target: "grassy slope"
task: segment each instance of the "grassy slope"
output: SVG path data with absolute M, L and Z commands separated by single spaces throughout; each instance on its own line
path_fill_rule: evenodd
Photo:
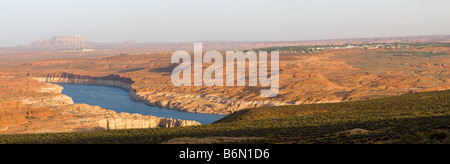
M 419 133 L 429 133 L 437 129 L 443 129 L 448 130 L 450 125 L 450 90 L 444 91 L 429 92 L 367 100 L 337 103 L 271 107 L 248 109 L 237 112 L 213 124 L 194 127 L 149 129 L 104 131 L 77 133 L 41 134 L 7 135 L 0 136 L 0 143 L 160 143 L 176 137 L 211 137 L 215 136 L 238 137 L 261 137 L 261 140 L 245 140 L 244 143 L 373 143 L 398 140 L 403 136 L 415 136 Z M 359 128 L 369 130 L 369 133 L 351 135 L 340 132 L 349 130 Z

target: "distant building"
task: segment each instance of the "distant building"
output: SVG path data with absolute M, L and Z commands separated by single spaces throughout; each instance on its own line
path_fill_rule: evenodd
M 36 41 L 30 44 L 30 46 L 73 46 L 71 45 L 75 46 L 79 45 L 79 47 L 82 47 L 82 45 L 88 42 L 84 36 L 78 35 L 76 36 L 53 36 L 49 39 L 42 39 L 38 41 Z

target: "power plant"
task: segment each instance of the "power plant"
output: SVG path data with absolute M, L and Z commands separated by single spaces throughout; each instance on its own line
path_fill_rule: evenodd
M 85 41 L 84 35 L 80 35 L 78 34 L 76 35 L 75 36 L 75 45 L 76 45 L 75 49 L 76 51 L 80 51 L 83 52 L 84 48 L 84 39 Z

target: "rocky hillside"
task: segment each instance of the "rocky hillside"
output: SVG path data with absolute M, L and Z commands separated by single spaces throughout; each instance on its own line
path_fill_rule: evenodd
M 376 144 L 409 143 L 446 144 L 450 143 L 450 90 L 439 91 L 410 94 L 366 100 L 335 103 L 313 104 L 258 108 L 242 110 L 231 115 L 213 124 L 199 126 L 178 128 L 166 128 L 102 131 L 79 133 L 14 135 L 0 135 L 0 143 L 43 144 L 67 143 L 82 144 L 94 143 L 103 144 L 111 143 L 146 144 L 164 143 L 173 144 L 215 144 L 219 143 L 228 144 L 341 144 Z
M 1 134 L 32 133 L 43 133 L 84 131 L 99 130 L 128 129 L 166 127 L 176 127 L 200 125 L 199 123 L 194 121 L 176 120 L 136 114 L 120 113 L 94 106 L 83 104 L 74 104 L 71 98 L 60 93 L 64 89 L 57 85 L 46 83 L 40 83 L 36 80 L 29 78 L 0 78 L 0 133 Z
M 130 90 L 130 96 L 136 100 L 145 102 L 150 105 L 190 112 L 205 113 L 228 114 L 247 108 L 280 105 L 289 105 L 347 101 L 351 100 L 366 99 L 395 95 L 400 95 L 404 93 L 450 89 L 450 60 L 447 55 L 425 57 L 420 55 L 406 56 L 398 56 L 396 52 L 382 49 L 376 50 L 340 50 L 326 51 L 314 54 L 281 54 L 280 59 L 280 92 L 275 98 L 260 98 L 261 87 L 174 87 L 171 82 L 170 75 L 175 66 L 170 63 L 171 54 L 164 53 L 116 55 L 117 56 L 36 61 L 29 62 L 15 68 L 6 68 L 0 71 L 0 76 L 7 77 L 32 77 L 42 82 L 81 83 L 118 86 Z M 450 51 L 449 47 L 428 47 L 421 49 L 408 48 L 400 51 L 407 52 L 426 51 L 440 53 L 446 53 Z

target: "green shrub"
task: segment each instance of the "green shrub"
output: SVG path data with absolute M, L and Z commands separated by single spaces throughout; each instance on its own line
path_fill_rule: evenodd
M 255 108 L 242 110 L 226 117 L 213 124 L 192 127 L 122 130 L 116 130 L 74 133 L 40 134 L 0 135 L 0 143 L 68 143 L 73 144 L 98 143 L 102 144 L 107 143 L 148 143 L 152 144 L 164 142 L 173 138 L 184 137 L 260 137 L 264 140 L 255 140 L 248 143 L 371 143 L 448 143 L 449 139 L 448 134 L 439 133 L 424 135 L 436 129 L 449 126 L 450 118 L 450 90 L 419 93 L 375 99 L 335 103 Z M 353 135 L 339 133 L 351 130 L 356 128 L 365 129 L 368 133 Z

